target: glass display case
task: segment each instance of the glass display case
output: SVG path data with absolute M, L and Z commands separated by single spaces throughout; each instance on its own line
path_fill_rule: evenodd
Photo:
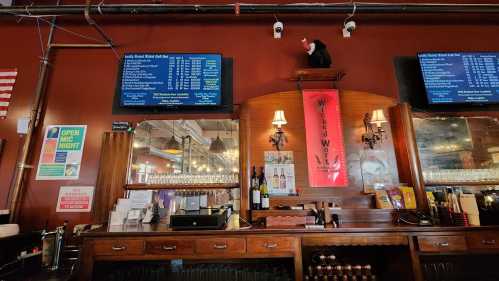
M 443 185 L 447 184 L 476 185 L 499 184 L 499 119 L 491 117 L 432 117 L 422 118 L 416 117 L 413 121 L 425 185 Z
M 135 129 L 132 158 L 128 183 L 128 189 L 161 189 L 204 188 L 208 187 L 219 188 L 239 186 L 239 124 L 237 120 L 223 119 L 211 119 L 209 120 L 150 120 L 141 122 Z

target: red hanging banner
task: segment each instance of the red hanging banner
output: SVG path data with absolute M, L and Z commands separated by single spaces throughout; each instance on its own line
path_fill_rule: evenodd
M 303 99 L 305 119 L 309 184 L 312 187 L 343 187 L 348 185 L 348 179 L 346 167 L 345 153 L 340 109 L 339 94 L 337 90 L 330 89 L 326 90 L 303 90 Z

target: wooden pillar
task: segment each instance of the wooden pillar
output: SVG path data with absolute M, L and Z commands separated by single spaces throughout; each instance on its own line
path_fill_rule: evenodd
M 95 195 L 95 202 L 93 212 L 93 219 L 94 223 L 102 223 L 108 220 L 109 211 L 112 209 L 118 198 L 124 197 L 124 186 L 126 185 L 130 159 L 130 154 L 132 146 L 133 135 L 126 132 L 106 132 L 103 137 L 99 171 L 97 181 Z

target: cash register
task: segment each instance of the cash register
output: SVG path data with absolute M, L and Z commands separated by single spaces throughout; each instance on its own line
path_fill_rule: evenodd
M 174 230 L 216 230 L 223 229 L 225 225 L 230 214 L 230 209 L 226 208 L 205 208 L 207 209 L 191 210 L 177 210 L 170 218 L 170 227 Z

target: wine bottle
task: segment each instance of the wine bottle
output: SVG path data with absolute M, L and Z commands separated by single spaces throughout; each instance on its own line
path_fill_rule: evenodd
M 274 168 L 274 173 L 272 179 L 272 188 L 275 189 L 279 189 L 280 187 L 280 179 L 279 177 L 277 168 Z
M 325 254 L 320 254 L 319 259 L 321 266 L 325 267 L 327 265 L 326 261 L 326 257 Z
M 263 167 L 261 167 L 260 177 L 259 181 L 259 185 L 261 200 L 261 209 L 267 210 L 270 208 L 269 195 L 268 189 Z
M 261 202 L 259 184 L 256 171 L 256 167 L 254 166 L 253 165 L 253 170 L 250 183 L 251 183 L 251 188 L 252 206 L 252 210 L 259 210 L 261 206 Z
M 281 168 L 281 174 L 279 180 L 279 188 L 281 191 L 285 191 L 287 187 L 286 186 L 286 176 L 284 174 L 284 170 L 285 169 Z

